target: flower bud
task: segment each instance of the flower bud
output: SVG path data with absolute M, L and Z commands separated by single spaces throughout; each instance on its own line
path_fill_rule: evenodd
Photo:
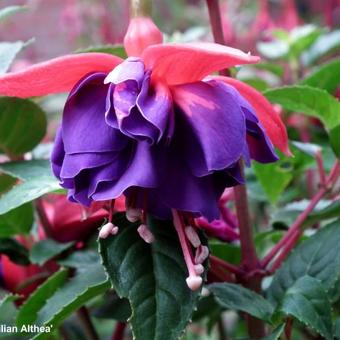
M 135 17 L 130 20 L 127 32 L 124 38 L 124 46 L 128 56 L 132 56 L 136 57 L 141 56 L 142 53 L 148 46 L 156 44 L 161 44 L 163 41 L 163 36 L 161 32 L 154 23 L 149 17 Z

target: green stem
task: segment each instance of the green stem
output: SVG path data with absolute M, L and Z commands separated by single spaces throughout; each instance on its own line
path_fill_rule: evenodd
M 141 17 L 145 16 L 147 17 L 151 17 L 152 11 L 152 4 L 151 0 L 130 0 L 130 11 L 131 17 Z

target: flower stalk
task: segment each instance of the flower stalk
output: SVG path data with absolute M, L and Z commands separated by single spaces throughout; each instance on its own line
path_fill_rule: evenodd
M 207 5 L 209 14 L 210 22 L 214 39 L 215 42 L 220 44 L 225 45 L 225 41 L 224 36 L 222 25 L 221 13 L 219 5 L 219 0 L 208 0 L 206 1 Z M 230 76 L 230 71 L 227 69 L 220 71 L 220 74 L 226 76 Z
M 87 335 L 89 339 L 94 340 L 99 340 L 99 337 L 94 326 L 92 322 L 88 311 L 86 307 L 81 307 L 77 312 L 77 314 L 83 326 L 84 330 Z
M 246 187 L 243 185 L 237 185 L 234 189 L 236 209 L 237 213 L 239 228 L 242 257 L 242 261 L 241 265 L 244 270 L 250 272 L 259 268 L 259 261 L 257 256 L 253 238 L 253 232 L 250 220 Z M 221 19 L 219 4 L 219 0 L 206 0 L 209 12 L 210 20 L 211 25 L 215 41 L 222 44 L 225 44 Z M 247 315 L 247 325 L 249 336 L 253 339 L 261 339 L 265 334 L 264 322 L 249 315 Z M 261 293 L 261 283 L 262 279 L 260 275 L 251 278 L 242 284 L 246 287 L 259 293 Z M 226 76 L 226 71 L 221 74 Z M 240 164 L 242 169 L 243 165 L 244 164 Z M 229 76 L 229 72 L 227 69 L 227 73 Z
M 151 17 L 152 9 L 152 4 L 151 0 L 130 0 L 130 14 L 132 18 L 137 17 Z

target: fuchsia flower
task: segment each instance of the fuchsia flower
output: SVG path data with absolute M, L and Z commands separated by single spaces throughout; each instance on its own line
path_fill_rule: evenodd
M 14 263 L 6 255 L 0 255 L 0 263 L 2 271 L 2 278 L 3 284 L 6 289 L 14 294 L 19 294 L 23 297 L 15 302 L 17 305 L 21 305 L 34 290 L 46 279 L 59 268 L 56 262 L 50 261 L 42 266 L 31 264 L 25 266 Z M 31 237 L 18 236 L 17 241 L 29 250 L 36 241 Z
M 62 195 L 49 195 L 40 202 L 44 210 L 48 224 L 50 236 L 51 237 L 59 242 L 66 242 L 82 240 L 89 236 L 93 231 L 97 230 L 108 216 L 108 211 L 103 208 L 103 203 L 99 202 L 94 202 L 89 209 L 85 209 L 79 205 L 68 201 L 66 197 Z
M 171 218 L 172 214 L 176 214 L 175 223 L 178 233 L 178 221 L 183 220 L 177 212 L 198 216 L 202 215 L 211 220 L 219 217 L 218 200 L 225 188 L 243 183 L 238 161 L 243 160 L 249 165 L 251 158 L 263 163 L 277 161 L 272 143 L 284 152 L 289 153 L 286 130 L 281 120 L 272 107 L 260 93 L 245 84 L 227 77 L 209 76 L 214 72 L 237 65 L 259 62 L 259 58 L 236 49 L 212 43 L 162 44 L 162 35 L 149 18 L 135 18 L 131 20 L 125 40 L 125 48 L 129 55 L 126 61 L 109 54 L 93 53 L 66 56 L 33 66 L 23 71 L 6 75 L 0 77 L 0 94 L 23 97 L 39 96 L 71 90 L 64 109 L 62 124 L 57 134 L 52 157 L 53 172 L 60 180 L 63 187 L 68 188 L 69 200 L 87 205 L 94 201 L 112 200 L 124 193 L 128 203 L 127 217 L 132 221 L 142 217 L 142 209 L 161 218 Z M 199 280 L 186 250 L 185 255 L 190 275 L 189 286 L 194 289 L 199 287 Z M 199 245 L 196 256 L 199 266 L 207 254 L 207 248 Z M 148 231 L 144 226 L 140 233 L 144 238 Z M 187 237 L 182 233 L 181 242 Z M 196 272 L 201 272 L 201 266 Z

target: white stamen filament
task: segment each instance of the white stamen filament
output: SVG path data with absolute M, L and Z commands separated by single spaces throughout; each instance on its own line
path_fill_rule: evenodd
M 195 270 L 195 271 L 197 275 L 200 275 L 204 273 L 204 268 L 202 264 L 197 264 L 194 266 Z
M 201 247 L 200 245 L 196 251 L 195 258 L 195 263 L 197 264 L 201 264 L 208 258 L 209 254 L 209 250 L 207 246 L 201 245 Z
M 113 235 L 116 235 L 118 233 L 119 229 L 117 226 L 114 226 L 111 231 L 112 236 Z
M 105 239 L 112 233 L 115 228 L 117 228 L 117 232 L 118 232 L 118 228 L 114 226 L 111 222 L 108 223 L 102 226 L 99 232 L 99 238 Z
M 193 247 L 198 248 L 201 244 L 201 242 L 197 233 L 193 227 L 189 226 L 188 225 L 185 229 L 185 233 L 188 239 L 193 246 Z
M 142 211 L 141 209 L 133 208 L 127 208 L 126 212 L 126 216 L 127 220 L 133 223 L 141 219 L 142 217 Z
M 137 230 L 141 238 L 147 243 L 153 243 L 155 240 L 155 238 L 151 231 L 146 224 L 141 224 L 139 228 Z

